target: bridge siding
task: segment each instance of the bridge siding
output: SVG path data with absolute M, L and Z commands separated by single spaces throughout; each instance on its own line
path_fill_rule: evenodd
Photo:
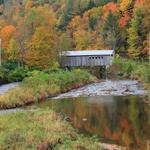
M 86 67 L 91 66 L 105 66 L 109 65 L 108 66 L 112 64 L 112 62 L 113 56 L 108 55 L 104 56 L 100 55 L 101 56 L 62 56 L 61 59 L 61 65 L 64 67 L 83 67 L 81 66 L 85 67 L 88 66 Z

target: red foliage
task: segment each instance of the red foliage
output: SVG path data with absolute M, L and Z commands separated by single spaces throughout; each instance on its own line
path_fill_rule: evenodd
M 121 17 L 119 21 L 119 25 L 121 28 L 125 27 L 130 19 L 130 17 L 128 13 L 129 12 L 125 12 L 123 17 Z
M 118 11 L 118 7 L 117 4 L 114 3 L 114 2 L 111 2 L 107 3 L 107 4 L 103 6 L 104 18 L 106 18 L 109 14 L 110 10 L 113 14 L 114 13 Z

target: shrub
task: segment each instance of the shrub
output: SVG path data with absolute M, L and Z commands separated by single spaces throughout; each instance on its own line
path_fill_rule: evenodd
M 56 70 L 51 70 L 47 72 L 37 71 L 27 72 L 29 77 L 25 78 L 20 85 L 20 86 L 13 89 L 9 91 L 5 94 L 2 96 L 0 96 L 0 108 L 8 108 L 20 106 L 31 103 L 41 100 L 45 99 L 50 96 L 53 96 L 59 93 L 68 91 L 68 90 L 79 87 L 87 83 L 95 81 L 95 78 L 94 78 L 87 72 L 83 70 L 74 70 L 69 72 L 59 69 L 54 69 Z
M 18 68 L 17 68 L 13 70 L 10 71 L 7 76 L 7 80 L 10 82 L 16 82 L 21 81 L 26 77 L 29 75 L 29 73 L 28 75 L 29 69 L 27 68 L 20 67 Z

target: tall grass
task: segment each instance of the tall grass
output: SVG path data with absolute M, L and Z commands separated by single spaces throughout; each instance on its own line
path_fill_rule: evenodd
M 83 137 L 82 135 L 77 134 L 77 133 L 73 127 L 61 117 L 59 116 L 51 110 L 47 109 L 46 110 L 38 109 L 38 110 L 22 112 L 13 113 L 11 114 L 7 114 L 0 116 L 0 149 L 3 150 L 51 150 L 55 149 L 60 150 L 67 150 L 84 149 L 88 149 L 92 150 L 101 149 L 101 145 L 98 143 L 96 139 Z
M 77 88 L 81 86 L 94 81 L 96 79 L 86 71 L 77 69 L 69 72 L 64 71 L 60 69 L 54 69 L 46 72 L 36 71 L 31 72 L 30 77 L 24 79 L 20 85 L 20 86 L 17 87 L 9 91 L 5 94 L 1 96 L 0 97 L 0 108 L 11 108 L 28 104 L 42 100 L 46 99 L 45 98 L 57 95 L 58 93 L 65 92 L 74 88 Z

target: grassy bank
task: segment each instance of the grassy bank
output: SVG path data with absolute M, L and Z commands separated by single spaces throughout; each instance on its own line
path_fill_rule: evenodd
M 77 134 L 77 132 L 73 129 L 71 125 L 62 118 L 52 111 L 53 110 L 40 110 L 22 112 L 14 113 L 0 116 L 0 149 L 3 150 L 78 150 L 99 150 L 101 149 L 100 145 L 101 144 L 97 142 L 95 138 L 87 138 L 81 135 Z
M 65 92 L 72 89 L 77 88 L 89 83 L 94 82 L 95 78 L 87 72 L 82 70 L 75 70 L 68 72 L 64 71 L 60 69 L 55 69 L 45 72 L 35 71 L 31 72 L 30 77 L 24 79 L 21 84 L 17 87 L 9 91 L 0 97 L 0 109 L 8 108 L 12 108 L 21 106 L 36 102 L 43 100 L 48 97 L 54 96 L 60 93 Z
M 132 60 L 119 57 L 118 57 L 114 59 L 113 64 L 110 69 L 110 73 L 113 73 L 123 77 L 124 78 L 129 78 L 138 80 L 143 83 L 146 89 L 148 89 L 148 93 L 149 99 L 150 101 L 150 65 L 146 62 L 136 61 Z

